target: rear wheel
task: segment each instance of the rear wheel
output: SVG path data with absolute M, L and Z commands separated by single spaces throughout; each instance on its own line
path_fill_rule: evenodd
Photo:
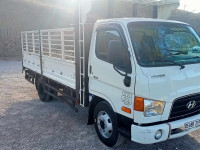
M 99 102 L 95 108 L 94 113 L 94 123 L 95 129 L 97 133 L 98 136 L 103 143 L 108 146 L 111 147 L 117 144 L 119 137 L 117 125 L 117 120 L 115 114 L 110 105 L 106 102 Z
M 42 102 L 48 102 L 52 100 L 52 97 L 46 93 L 45 92 L 45 87 L 43 83 L 41 77 L 39 80 L 38 78 L 37 85 L 37 89 L 39 97 Z

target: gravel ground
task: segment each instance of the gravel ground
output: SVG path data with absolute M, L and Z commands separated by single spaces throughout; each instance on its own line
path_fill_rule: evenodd
M 79 107 L 79 112 L 77 113 L 70 109 L 67 105 L 62 102 L 55 100 L 49 103 L 44 103 L 40 101 L 34 86 L 25 80 L 23 75 L 21 72 L 21 61 L 10 61 L 0 60 L 0 150 L 14 149 L 16 150 L 45 149 L 67 149 L 65 150 L 80 149 L 95 150 L 112 149 L 103 145 L 99 140 L 96 134 L 93 126 L 87 126 L 87 109 Z M 128 140 L 125 141 L 124 144 L 114 149 L 125 150 L 131 149 L 140 150 L 178 150 L 176 149 L 185 150 L 195 150 L 200 149 L 200 130 L 199 130 L 183 137 L 156 144 L 148 145 L 141 145 Z

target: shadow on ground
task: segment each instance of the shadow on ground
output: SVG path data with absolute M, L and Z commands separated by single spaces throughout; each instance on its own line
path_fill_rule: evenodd
M 49 103 L 44 103 L 37 99 L 34 100 L 28 99 L 26 101 L 18 102 L 12 104 L 0 117 L 0 149 L 41 149 L 65 149 L 69 150 L 74 149 L 85 149 L 89 150 L 98 149 L 109 149 L 100 142 L 96 134 L 93 126 L 87 126 L 87 109 L 80 107 L 78 114 L 71 109 L 65 104 L 59 101 L 53 101 Z M 124 144 L 115 149 L 123 149 L 150 150 L 155 150 L 159 149 L 168 150 L 178 150 L 176 149 L 185 150 L 195 150 L 199 149 L 200 145 L 196 139 L 188 135 L 183 137 L 156 144 L 148 145 L 144 145 L 138 144 L 128 140 L 126 140 Z M 196 131 L 195 134 L 199 136 L 200 131 Z

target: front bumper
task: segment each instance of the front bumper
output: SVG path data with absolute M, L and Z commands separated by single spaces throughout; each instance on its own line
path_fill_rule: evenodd
M 184 129 L 184 124 L 187 122 L 194 121 L 200 119 L 200 114 L 197 115 L 183 119 L 157 125 L 151 126 L 142 126 L 132 125 L 131 128 L 131 140 L 138 143 L 145 144 L 151 144 L 156 143 L 167 140 L 167 139 L 171 139 L 175 138 L 180 137 L 196 130 L 200 128 L 200 126 L 196 127 L 186 131 Z M 155 139 L 155 134 L 157 130 L 161 130 L 162 132 L 162 137 L 158 140 Z

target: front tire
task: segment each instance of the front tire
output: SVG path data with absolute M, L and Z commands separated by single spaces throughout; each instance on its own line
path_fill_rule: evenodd
M 117 144 L 119 137 L 118 129 L 117 124 L 117 120 L 114 112 L 111 107 L 107 102 L 103 101 L 103 102 L 98 103 L 96 107 L 95 106 L 94 115 L 94 123 L 95 129 L 97 133 L 98 136 L 103 143 L 109 147 L 112 147 Z

